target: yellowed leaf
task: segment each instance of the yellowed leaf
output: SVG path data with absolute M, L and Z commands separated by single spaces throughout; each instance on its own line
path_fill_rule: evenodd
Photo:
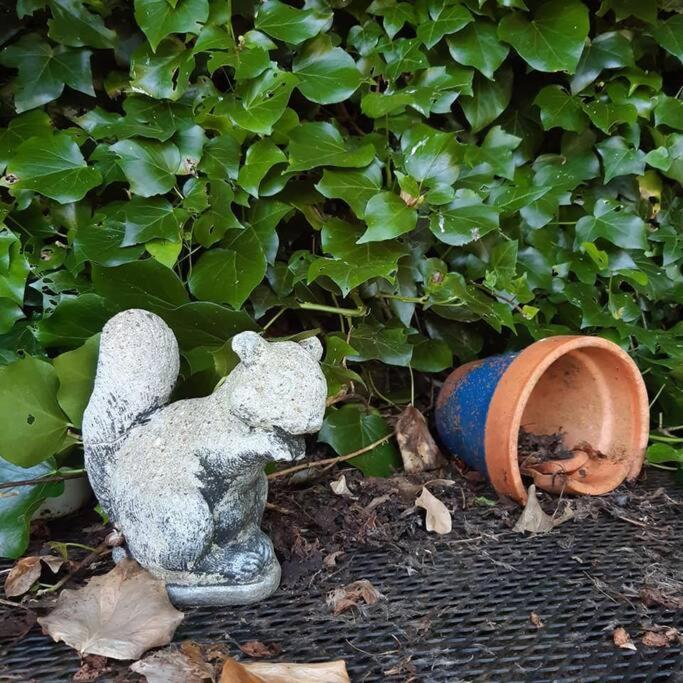
M 16 597 L 25 594 L 41 575 L 41 570 L 40 557 L 36 556 L 28 556 L 18 560 L 7 575 L 4 586 L 5 594 L 9 597 Z
M 64 642 L 81 653 L 97 654 L 116 659 L 138 659 L 146 650 L 167 644 L 171 640 L 176 629 L 184 615 L 173 607 L 167 595 L 164 582 L 154 577 L 132 560 L 124 560 L 106 575 L 92 578 L 85 587 L 78 590 L 63 590 L 54 609 L 48 616 L 37 619 L 44 630 L 55 640 Z
M 148 683 L 202 683 L 206 681 L 213 681 L 213 667 L 200 659 L 188 656 L 185 652 L 177 650 L 162 650 L 146 657 L 129 666 L 132 671 L 144 676 Z
M 420 495 L 415 501 L 415 505 L 426 510 L 426 515 L 425 524 L 427 531 L 433 531 L 438 534 L 445 534 L 450 533 L 452 526 L 452 520 L 451 515 L 447 507 L 424 486 Z
M 330 662 L 310 664 L 261 662 L 242 664 L 229 657 L 224 663 L 220 683 L 351 683 L 347 672 L 345 662 L 340 660 Z

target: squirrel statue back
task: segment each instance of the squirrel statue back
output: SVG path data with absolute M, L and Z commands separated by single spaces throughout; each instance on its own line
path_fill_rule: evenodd
M 165 580 L 173 601 L 186 604 L 244 604 L 265 598 L 279 586 L 280 570 L 270 539 L 259 529 L 268 489 L 263 465 L 272 460 L 291 461 L 305 455 L 303 435 L 320 430 L 325 409 L 326 383 L 319 364 L 323 349 L 316 337 L 297 342 L 268 342 L 252 331 L 235 335 L 231 345 L 241 362 L 210 396 L 168 404 L 179 370 L 179 352 L 175 336 L 161 318 L 146 311 L 131 309 L 114 316 L 103 328 L 94 390 L 82 421 L 86 467 L 93 489 L 110 520 L 123 532 L 129 553 L 144 567 Z

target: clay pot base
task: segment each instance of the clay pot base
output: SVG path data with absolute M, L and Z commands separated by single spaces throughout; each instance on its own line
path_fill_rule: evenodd
M 537 342 L 520 353 L 506 370 L 496 388 L 489 407 L 485 439 L 486 461 L 490 478 L 497 491 L 525 504 L 526 489 L 519 466 L 517 445 L 521 427 L 536 434 L 563 433 L 567 446 L 589 444 L 594 451 L 570 476 L 560 476 L 552 468 L 563 463 L 558 461 L 530 473 L 538 487 L 554 492 L 600 495 L 611 491 L 627 479 L 634 479 L 641 470 L 648 435 L 649 417 L 648 399 L 642 378 L 635 364 L 627 354 L 612 342 L 596 337 L 559 336 Z

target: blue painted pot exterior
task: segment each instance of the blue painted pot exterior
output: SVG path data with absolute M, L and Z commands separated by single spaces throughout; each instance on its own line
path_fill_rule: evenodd
M 490 403 L 496 388 L 502 376 L 518 354 L 513 352 L 497 356 L 493 356 L 473 364 L 450 386 L 448 380 L 439 397 L 435 413 L 436 427 L 442 442 L 453 455 L 461 458 L 471 467 L 477 470 L 488 478 L 485 449 L 485 441 L 486 425 Z

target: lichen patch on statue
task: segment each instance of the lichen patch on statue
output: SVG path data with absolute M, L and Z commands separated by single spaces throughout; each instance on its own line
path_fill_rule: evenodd
M 252 331 L 236 335 L 231 344 L 241 362 L 211 396 L 167 404 L 179 371 L 179 351 L 174 335 L 160 317 L 146 311 L 131 309 L 116 315 L 103 329 L 94 390 L 84 416 L 83 427 L 86 467 L 95 493 L 114 524 L 124 533 L 129 553 L 148 570 L 166 580 L 170 597 L 179 604 L 244 604 L 265 598 L 279 586 L 280 570 L 271 541 L 259 528 L 268 492 L 264 465 L 271 460 L 290 461 L 305 455 L 303 435 L 320 430 L 325 410 L 326 384 L 319 363 L 323 349 L 316 337 L 300 342 L 268 342 Z

